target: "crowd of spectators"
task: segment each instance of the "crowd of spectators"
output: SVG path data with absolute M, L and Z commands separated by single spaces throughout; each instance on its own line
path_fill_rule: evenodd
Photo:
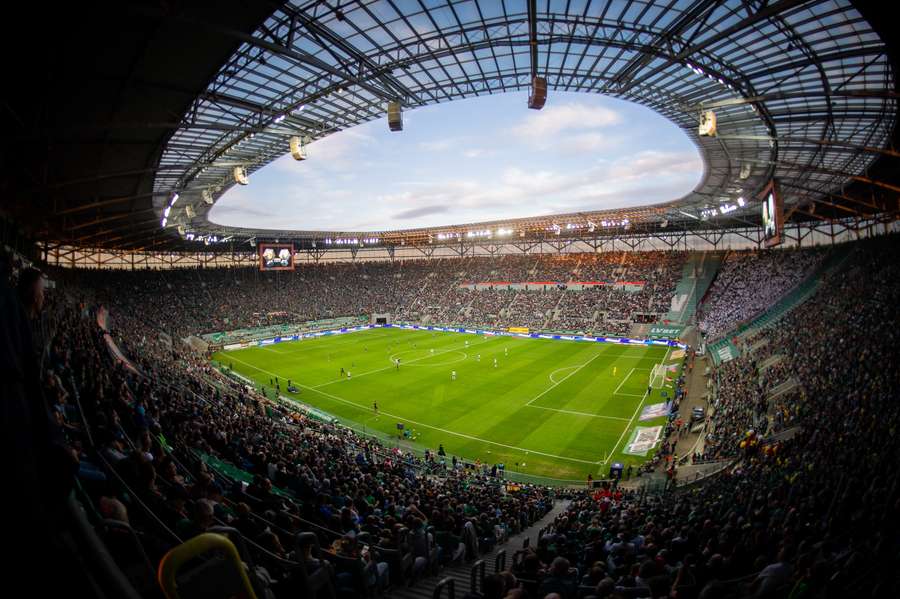
M 44 405 L 67 471 L 59 480 L 77 481 L 90 512 L 135 530 L 142 549 L 115 551 L 116 562 L 133 575 L 134 585 L 144 592 L 155 584 L 154 572 L 134 568 L 144 552 L 155 562 L 176 543 L 218 526 L 233 528 L 259 557 L 271 559 L 266 580 L 280 597 L 294 597 L 313 581 L 324 594 L 352 597 L 379 592 L 434 571 L 441 563 L 478 556 L 530 524 L 552 508 L 552 495 L 545 489 L 524 485 L 509 493 L 502 480 L 454 461 L 454 468 L 441 468 L 441 477 L 427 475 L 440 466 L 432 453 L 423 460 L 307 417 L 289 406 L 273 403 L 213 369 L 203 357 L 154 333 L 147 320 L 127 310 L 133 300 L 124 293 L 110 307 L 110 318 L 82 303 L 84 284 L 71 284 L 43 304 L 44 281 L 37 270 L 18 275 L 20 299 L 35 347 L 31 361 L 40 365 L 38 399 Z M 125 361 L 111 353 L 111 342 L 124 351 Z M 228 464 L 230 476 L 208 464 Z
M 535 597 L 556 591 L 562 597 L 576 597 L 578 585 L 594 597 L 895 597 L 900 591 L 897 569 L 900 564 L 900 479 L 896 467 L 900 407 L 894 399 L 900 382 L 898 362 L 900 287 L 899 238 L 891 236 L 856 243 L 847 267 L 831 272 L 815 296 L 751 342 L 760 349 L 722 367 L 719 390 L 726 393 L 715 407 L 713 452 L 736 459 L 733 466 L 702 484 L 690 485 L 660 497 L 609 489 L 578 497 L 567 507 L 535 549 L 522 553 L 513 572 Z M 803 390 L 772 400 L 766 393 L 787 377 L 797 378 Z M 792 426 L 797 434 L 782 441 L 770 433 Z M 782 360 L 760 372 L 760 365 L 772 356 Z
M 98 271 L 60 272 L 59 277 L 76 279 L 96 299 L 108 303 L 114 300 L 125 312 L 139 315 L 144 322 L 176 339 L 190 335 L 364 314 L 391 314 L 395 319 L 438 324 L 489 327 L 524 326 L 528 328 L 626 334 L 634 321 L 650 322 L 663 317 L 669 307 L 686 255 L 679 252 L 608 252 L 596 254 L 532 255 L 504 255 L 493 258 L 475 258 L 320 264 L 303 266 L 292 272 L 264 272 L 251 268 L 215 269 L 179 269 L 163 271 Z M 572 282 L 604 282 L 600 285 L 566 288 Z M 528 281 L 548 284 L 521 288 Z M 491 287 L 477 283 L 509 283 Z
M 728 253 L 702 303 L 698 320 L 700 331 L 712 340 L 726 334 L 737 325 L 763 312 L 800 283 L 823 259 L 825 253 L 822 249 L 780 250 L 732 251 Z
M 2 293 L 5 339 L 11 366 L 5 384 L 7 480 L 24 495 L 15 507 L 30 526 L 10 528 L 12 540 L 49 558 L 66 550 L 37 544 L 53 536 L 55 505 L 75 487 L 100 530 L 115 522 L 132 527 L 144 551 L 154 562 L 173 544 L 220 525 L 236 530 L 269 569 L 266 581 L 278 597 L 291 597 L 312 585 L 326 596 L 374 594 L 435 571 L 440 563 L 475 558 L 544 515 L 554 504 L 550 490 L 525 485 L 513 491 L 496 478 L 458 467 L 436 475 L 434 455 L 422 460 L 307 417 L 219 374 L 205 359 L 158 333 L 161 324 L 174 335 L 231 321 L 233 310 L 291 296 L 278 289 L 278 277 L 247 272 L 212 273 L 201 271 L 119 274 L 106 281 L 96 273 L 78 279 L 58 276 L 58 289 L 47 291 L 39 272 L 24 269 L 13 282 L 4 268 Z M 856 243 L 842 268 L 831 273 L 813 297 L 752 341 L 758 349 L 722 367 L 707 442 L 710 456 L 736 459 L 734 466 L 701 485 L 654 497 L 613 488 L 570 493 L 572 500 L 536 546 L 518 555 L 511 571 L 486 579 L 485 597 L 767 597 L 892 596 L 897 593 L 899 480 L 895 466 L 900 407 L 893 398 L 900 382 L 897 355 L 900 268 L 896 235 Z M 140 573 L 138 555 L 108 533 L 116 560 L 139 590 L 153 588 L 154 571 Z M 237 280 L 263 297 L 229 297 L 209 317 L 205 299 L 232 290 Z M 415 276 L 419 287 L 449 283 L 448 296 L 456 293 L 456 277 L 424 269 Z M 372 274 L 364 265 L 323 266 L 339 289 L 339 273 Z M 772 400 L 770 390 L 792 377 L 801 389 Z M 78 581 L 77 559 L 54 566 Z M 771 440 L 770 433 L 793 426 L 797 434 L 785 440 Z M 383 300 L 361 297 L 347 300 L 370 309 Z M 191 283 L 196 303 L 174 290 Z M 362 277 L 360 295 L 379 286 Z M 107 321 L 93 302 L 105 302 L 111 316 Z M 112 343 L 120 347 L 127 361 L 110 352 Z M 522 313 L 542 309 L 527 302 Z

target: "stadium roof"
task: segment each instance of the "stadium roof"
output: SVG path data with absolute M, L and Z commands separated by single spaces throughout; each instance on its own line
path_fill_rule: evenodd
M 42 101 L 29 103 L 27 87 L 10 106 L 15 118 L 6 167 L 22 179 L 12 184 L 16 218 L 30 224 L 40 238 L 73 245 L 139 249 L 192 247 L 178 236 L 178 229 L 238 239 L 254 237 L 311 240 L 325 235 L 314 231 L 262 231 L 221 227 L 207 221 L 208 203 L 234 184 L 233 167 L 242 165 L 251 174 L 287 152 L 290 136 L 313 140 L 373 119 L 384 119 L 388 100 L 410 108 L 478 95 L 528 89 L 535 74 L 547 78 L 550 97 L 557 90 L 604 94 L 647 105 L 684 129 L 700 149 L 706 168 L 702 181 L 690 194 L 659 205 L 571 216 L 572 223 L 603 219 L 659 227 L 725 226 L 758 222 L 752 205 L 704 222 L 705 212 L 758 193 L 773 176 L 780 181 L 791 219 L 823 219 L 896 211 L 899 187 L 884 164 L 898 156 L 893 150 L 898 98 L 892 45 L 871 25 L 879 15 L 841 0 L 721 1 L 559 1 L 405 2 L 378 0 L 370 2 L 215 3 L 163 12 L 154 4 L 98 4 L 87 14 L 59 15 L 45 58 L 56 85 L 50 87 L 28 62 L 22 80 L 36 86 Z M 346 235 L 416 240 L 434 232 L 346 231 Z M 702 111 L 716 112 L 719 135 L 699 138 L 696 128 Z M 497 224 L 544 231 L 551 221 L 544 217 Z M 159 223 L 177 192 L 179 201 L 168 210 L 165 229 Z

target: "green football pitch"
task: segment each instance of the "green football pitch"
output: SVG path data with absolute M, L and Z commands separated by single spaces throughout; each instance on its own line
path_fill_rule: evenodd
M 671 385 L 647 391 L 652 367 L 668 358 L 667 347 L 464 334 L 390 328 L 374 328 L 358 332 L 253 347 L 214 354 L 213 359 L 266 389 L 278 377 L 281 395 L 325 411 L 354 429 L 397 439 L 399 422 L 409 434 L 401 440 L 434 450 L 442 443 L 447 453 L 471 461 L 506 464 L 507 471 L 561 480 L 583 480 L 590 474 L 597 478 L 607 475 L 610 462 L 638 465 L 649 457 L 623 453 L 637 428 L 664 425 L 665 416 L 640 422 L 641 406 L 664 402 L 673 395 Z M 299 390 L 298 394 L 286 391 L 288 378 Z

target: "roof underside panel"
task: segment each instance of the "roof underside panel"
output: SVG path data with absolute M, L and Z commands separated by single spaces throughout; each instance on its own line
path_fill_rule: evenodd
M 832 0 L 805 2 L 785 0 L 767 5 L 741 1 L 597 1 L 571 2 L 539 0 L 535 17 L 539 75 L 546 76 L 550 89 L 605 94 L 644 104 L 681 126 L 697 143 L 707 162 L 706 177 L 691 195 L 644 213 L 647 219 L 678 219 L 758 191 L 774 176 L 782 180 L 789 208 L 799 209 L 819 197 L 827 198 L 879 156 L 862 148 L 885 148 L 893 131 L 896 106 L 892 68 L 881 40 L 850 3 Z M 270 16 L 230 60 L 191 111 L 192 120 L 174 134 L 162 160 L 169 168 L 155 180 L 156 191 L 207 192 L 216 198 L 233 184 L 232 169 L 238 163 L 252 172 L 287 152 L 289 136 L 296 135 L 313 140 L 383 115 L 389 99 L 414 107 L 490 93 L 529 89 L 531 73 L 527 1 L 472 2 L 378 0 L 343 4 L 339 11 L 322 2 L 291 2 Z M 708 107 L 717 112 L 719 137 L 699 138 L 696 132 L 699 114 Z M 207 222 L 203 203 L 194 219 L 174 220 L 192 228 L 235 233 Z M 227 130 L 196 128 L 195 123 L 227 123 Z
M 876 160 L 890 154 L 897 113 L 896 78 L 888 44 L 849 0 L 538 0 L 531 20 L 527 0 L 486 2 L 437 0 L 290 1 L 266 5 L 225 0 L 172 10 L 160 9 L 159 3 L 97 3 L 84 15 L 59 13 L 59 31 L 48 36 L 59 83 L 55 92 L 47 89 L 45 104 L 62 89 L 72 90 L 54 121 L 43 123 L 37 153 L 62 152 L 67 159 L 52 162 L 40 189 L 48 210 L 42 237 L 74 245 L 178 247 L 180 227 L 248 237 L 261 232 L 230 229 L 209 223 L 203 196 L 217 198 L 232 185 L 235 165 L 253 172 L 287 152 L 292 135 L 311 141 L 383 116 L 390 100 L 412 108 L 474 96 L 529 89 L 533 70 L 555 90 L 604 94 L 643 104 L 681 126 L 697 145 L 706 162 L 705 177 L 690 195 L 632 212 L 635 218 L 676 226 L 741 194 L 751 198 L 774 177 L 780 180 L 790 216 L 795 219 L 821 218 L 837 205 L 839 216 L 885 210 L 875 192 L 900 193 L 900 188 L 867 176 Z M 697 137 L 697 123 L 704 110 L 716 111 L 718 137 Z M 159 219 L 175 191 L 182 197 L 163 230 Z M 757 216 L 748 210 L 732 214 L 735 224 L 754 224 Z M 20 109 L 22 121 L 40 121 L 39 107 Z M 89 18 L 95 25 L 75 28 L 62 21 Z M 856 194 L 847 188 L 862 183 L 876 191 Z M 308 238 L 316 232 L 278 232 Z M 531 33 L 538 53 L 532 65 Z

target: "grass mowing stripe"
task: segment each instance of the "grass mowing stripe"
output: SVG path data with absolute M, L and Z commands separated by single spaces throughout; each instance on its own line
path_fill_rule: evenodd
M 616 388 L 613 394 L 618 394 L 620 389 L 635 370 L 635 368 L 632 368 L 629 372 L 622 380 Z
M 647 390 L 638 404 L 634 413 L 620 436 L 610 452 L 609 456 L 603 461 L 604 465 L 608 463 L 612 456 L 616 451 L 624 436 L 631 428 L 632 423 L 635 417 L 637 417 L 638 413 L 649 395 L 650 392 L 649 385 Z M 671 349 L 668 349 L 663 360 L 659 364 L 666 362 Z
M 572 372 L 564 377 L 558 382 L 554 383 L 549 387 L 526 403 L 525 406 L 530 406 L 534 402 L 566 380 L 578 372 L 603 354 L 601 353 L 597 353 L 587 362 L 579 366 Z
M 594 418 L 624 421 L 628 421 L 627 418 L 594 414 L 584 412 L 541 406 L 525 405 L 528 407 L 536 409 L 540 409 L 575 415 L 579 415 Z
M 402 416 L 379 410 L 379 413 L 393 418 L 397 418 L 416 425 L 488 444 L 547 457 L 588 464 L 599 464 L 600 462 L 568 457 L 501 443 L 450 430 L 413 420 Z M 320 390 L 315 388 L 296 383 L 300 387 L 329 398 L 336 401 L 364 409 L 369 407 Z M 283 378 L 283 376 L 260 368 L 236 357 L 235 360 L 266 374 Z
M 287 392 L 280 396 L 301 401 L 329 412 L 357 430 L 375 432 L 422 448 L 437 448 L 442 442 L 448 453 L 469 462 L 506 463 L 520 473 L 577 481 L 598 470 L 604 458 L 637 466 L 648 458 L 622 454 L 621 426 L 635 423 L 632 412 L 643 401 L 649 370 L 641 365 L 668 358 L 665 347 L 586 343 L 533 338 L 464 336 L 449 332 L 379 329 L 370 329 L 349 335 L 337 335 L 215 354 L 213 358 L 226 364 L 232 359 L 235 372 L 244 374 L 252 384 L 267 391 L 274 386 L 272 377 L 300 382 L 301 395 Z M 341 377 L 333 395 L 325 384 L 335 382 L 340 367 L 353 369 L 353 379 Z M 390 358 L 400 352 L 409 359 L 397 371 Z M 373 414 L 372 403 L 377 400 L 380 417 Z M 611 376 L 616 364 L 621 376 Z M 649 397 L 656 399 L 657 392 L 651 389 Z M 468 337 L 468 350 L 461 342 Z
M 472 440 L 497 446 L 538 455 L 588 464 L 597 464 L 600 463 L 547 453 L 536 450 L 505 444 L 450 430 L 417 421 L 381 410 L 379 410 L 379 413 L 393 418 L 397 418 L 416 425 Z M 310 387 L 304 385 L 298 384 L 300 387 L 324 396 L 336 401 L 364 409 L 368 409 L 368 406 L 360 404 L 332 394 Z M 275 374 L 256 367 L 250 363 L 243 362 L 244 364 L 271 375 L 275 376 Z
M 420 358 L 416 358 L 405 362 L 401 362 L 401 367 L 405 364 L 409 364 L 414 363 L 440 355 L 452 352 L 460 352 L 469 357 L 461 350 L 468 349 L 469 345 L 463 345 L 463 349 L 452 348 L 439 351 L 432 354 L 428 354 Z M 357 376 L 356 379 L 369 375 L 385 371 L 397 367 L 393 364 L 385 367 L 365 372 Z M 343 381 L 345 378 L 340 378 L 324 383 L 310 387 L 316 389 Z M 404 352 L 398 352 L 392 355 L 388 358 L 390 359 L 399 354 L 408 351 L 416 351 L 414 350 L 404 350 Z M 470 344 L 474 345 L 486 343 L 488 339 Z

